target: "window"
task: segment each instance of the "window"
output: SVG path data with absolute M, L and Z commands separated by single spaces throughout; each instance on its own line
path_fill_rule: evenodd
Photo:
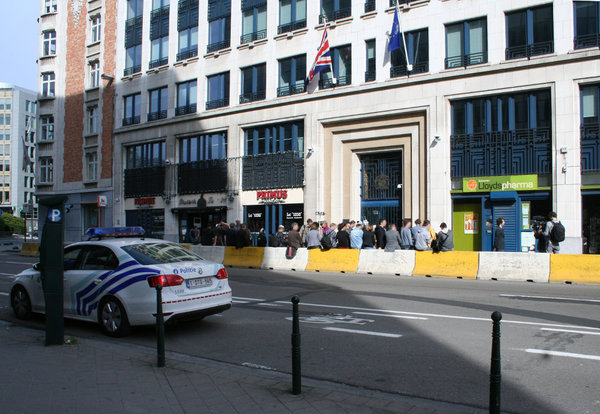
M 118 266 L 119 262 L 114 253 L 109 248 L 102 246 L 86 246 L 82 259 L 81 270 L 115 270 Z M 89 228 L 98 226 L 98 220 L 99 210 L 97 205 L 91 204 L 86 204 L 82 206 L 84 209 L 84 230 Z
M 129 169 L 143 168 L 164 165 L 166 150 L 166 143 L 163 141 L 141 144 L 126 147 L 126 168 Z
M 365 82 L 375 81 L 376 77 L 376 39 L 372 39 L 365 42 L 366 50 L 366 61 Z
M 280 0 L 279 19 L 278 34 L 289 32 L 296 30 L 301 29 L 306 27 L 306 0 Z
M 168 93 L 168 87 L 158 88 L 160 89 L 149 90 L 149 106 L 148 121 L 151 121 L 165 118 L 167 117 Z
M 90 106 L 87 110 L 87 118 L 88 134 L 97 134 L 98 132 L 98 106 Z
M 127 19 L 136 18 L 134 17 L 142 16 L 143 10 L 143 0 L 127 0 Z
M 11 125 L 11 115 L 9 114 L 5 114 L 5 119 L 4 124 L 8 126 Z
M 50 116 L 40 116 L 40 141 L 46 142 L 54 140 L 54 118 L 51 114 Z
M 429 68 L 428 63 L 428 28 L 416 31 L 408 32 L 404 33 L 404 39 L 406 43 L 407 54 L 404 48 L 404 41 L 399 49 L 394 50 L 391 54 L 391 59 L 392 65 L 390 69 L 390 77 L 405 76 L 409 74 L 415 74 L 428 72 Z
M 141 93 L 130 95 L 124 97 L 124 109 L 123 126 L 131 125 L 140 123 L 141 99 Z
M 577 49 L 600 46 L 600 2 L 596 1 L 574 1 L 574 17 L 575 31 L 574 48 Z
M 94 88 L 98 88 L 99 86 L 100 72 L 100 65 L 99 61 L 94 61 L 96 62 L 91 62 L 89 65 L 89 87 L 93 89 Z
M 142 17 L 143 7 L 143 0 L 127 0 L 127 19 L 125 23 L 125 44 L 126 54 L 124 76 L 129 76 L 141 71 L 142 34 L 142 27 L 143 21 Z
M 484 63 L 488 61 L 487 52 L 487 26 L 486 19 L 482 18 L 449 25 L 446 25 L 446 55 L 445 66 L 447 69 L 451 68 L 467 66 Z
M 220 132 L 181 139 L 180 144 L 180 155 L 182 163 L 186 163 L 218 159 L 223 159 L 227 157 L 227 136 L 226 132 Z
M 329 21 L 334 21 L 340 19 L 346 18 L 351 16 L 351 0 L 321 0 L 321 13 L 319 17 L 319 24 L 323 24 Z
M 46 14 L 52 13 L 56 13 L 57 11 L 57 0 L 45 0 L 44 6 L 44 10 Z
M 589 86 L 581 88 L 581 105 L 582 121 L 582 125 L 596 125 L 596 128 L 600 122 L 599 113 L 600 113 L 599 109 L 600 103 L 599 99 L 600 97 L 600 88 L 597 84 L 593 86 Z
M 6 172 L 10 171 L 10 162 L 9 160 L 5 160 L 4 163 L 4 171 Z M 9 150 L 9 146 L 7 145 L 5 145 L 5 152 L 9 153 L 8 152 Z
M 304 82 L 306 74 L 306 55 L 300 55 L 279 60 L 279 85 L 277 91 L 277 96 L 286 96 L 301 93 L 305 91 L 305 86 Z
M 4 98 L 0 98 L 0 110 L 3 110 L 5 106 L 5 100 Z
M 10 202 L 10 192 L 8 191 L 4 191 L 4 200 L 3 202 L 7 204 L 11 203 Z
M 369 13 L 375 11 L 376 7 L 376 1 L 374 0 L 365 0 L 364 9 L 364 13 Z
M 97 173 L 98 161 L 96 152 L 90 152 L 86 154 L 86 177 L 87 181 L 97 181 Z
M 141 45 L 136 45 L 126 49 L 126 67 L 124 71 L 124 76 L 128 76 L 137 73 L 141 71 L 141 55 L 142 49 Z
M 245 155 L 252 155 L 292 151 L 303 153 L 303 140 L 304 126 L 302 121 L 294 122 L 259 127 L 245 130 Z
M 179 36 L 179 51 L 177 55 L 177 59 L 178 61 L 187 59 L 198 55 L 198 0 L 179 0 L 178 9 L 178 23 L 177 21 Z
M 55 75 L 52 71 L 51 73 L 44 73 L 42 76 L 42 96 L 45 97 L 54 97 L 55 95 Z
M 600 84 L 586 86 L 581 88 L 581 123 L 580 127 L 581 165 L 582 173 L 597 173 L 600 169 L 600 105 Z M 591 175 L 588 175 L 584 177 L 584 184 L 598 184 L 594 181 L 595 174 Z
M 96 15 L 92 17 L 91 18 L 91 43 L 96 43 L 101 41 L 101 15 Z
M 151 45 L 151 60 L 149 64 L 149 68 L 153 68 L 166 65 L 168 62 L 168 36 L 165 36 L 152 40 Z
M 240 39 L 240 43 L 243 44 L 266 38 L 267 32 L 266 28 L 267 16 L 267 4 L 266 0 L 242 0 L 242 35 Z
M 208 12 L 209 38 L 207 48 L 207 53 L 213 52 L 230 47 L 231 16 L 230 18 L 231 8 L 231 1 L 213 0 L 209 0 L 208 5 Z
M 5 108 L 6 110 L 10 110 L 11 109 L 11 105 L 12 99 L 10 98 L 6 98 L 5 101 Z
M 168 61 L 169 19 L 169 4 L 168 0 L 154 0 L 151 15 L 150 37 L 151 43 L 151 54 L 149 68 L 153 68 L 166 65 Z
M 321 89 L 331 88 L 335 86 L 342 86 L 352 84 L 351 73 L 351 45 L 346 45 L 331 49 L 332 62 L 333 66 L 333 76 L 329 68 L 321 72 L 320 76 L 319 85 Z
M 224 73 L 218 74 L 207 77 L 208 91 L 207 98 L 206 109 L 212 109 L 227 106 L 229 105 L 229 71 Z
M 506 28 L 507 26 L 506 41 L 507 45 L 506 52 L 506 60 L 512 59 L 553 53 L 554 49 L 553 40 L 553 12 L 552 5 L 548 5 L 539 7 L 521 10 L 516 12 L 506 13 Z
M 178 84 L 177 85 L 177 103 L 175 111 L 175 115 L 182 115 L 190 113 L 193 113 L 197 111 L 197 80 L 192 80 Z
M 261 64 L 241 69 L 241 88 L 240 103 L 250 102 L 265 99 L 266 79 L 266 64 Z
M 43 33 L 43 57 L 56 56 L 56 31 L 48 31 Z
M 49 157 L 39 157 L 40 174 L 38 182 L 41 184 L 51 184 L 53 181 L 53 159 Z
M 83 220 L 83 232 L 92 227 L 98 227 L 99 223 L 99 206 L 95 203 L 82 203 L 81 205 Z M 86 255 L 90 256 L 90 250 L 94 248 L 85 246 L 82 254 L 79 260 L 79 264 L 78 268 L 83 269 L 82 263 L 83 259 Z M 87 270 L 91 270 L 96 269 L 101 266 L 93 263 L 96 262 L 93 258 L 90 258 L 92 262 L 88 265 Z

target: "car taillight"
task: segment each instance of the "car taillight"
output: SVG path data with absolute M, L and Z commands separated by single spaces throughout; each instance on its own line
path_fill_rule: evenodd
M 160 284 L 164 287 L 181 285 L 185 279 L 178 275 L 158 275 L 156 276 L 152 276 L 147 278 L 147 283 L 148 281 L 149 286 L 153 288 Z
M 217 273 L 216 275 L 217 279 L 221 280 L 223 279 L 227 279 L 228 277 L 228 276 L 227 272 L 225 268 L 221 268 Z

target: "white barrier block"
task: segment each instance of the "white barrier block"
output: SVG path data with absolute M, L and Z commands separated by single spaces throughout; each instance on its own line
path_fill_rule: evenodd
M 204 259 L 213 262 L 222 264 L 224 260 L 225 254 L 225 247 L 221 246 L 210 246 L 194 245 L 190 245 L 190 250 L 200 256 Z
M 304 271 L 308 263 L 308 250 L 305 248 L 298 249 L 296 255 L 293 259 L 287 259 L 285 256 L 286 247 L 266 247 L 264 250 L 263 262 L 261 268 L 265 269 L 280 270 L 289 270 Z
M 548 283 L 550 271 L 550 255 L 546 253 L 535 253 L 531 252 L 527 253 L 511 252 L 479 252 L 479 263 L 477 279 L 486 280 L 494 279 L 499 280 L 530 281 Z
M 385 252 L 384 250 L 368 249 L 361 249 L 359 256 L 359 264 L 356 273 L 385 274 L 412 275 L 415 265 L 415 259 L 416 255 L 414 250 L 399 250 L 392 252 Z

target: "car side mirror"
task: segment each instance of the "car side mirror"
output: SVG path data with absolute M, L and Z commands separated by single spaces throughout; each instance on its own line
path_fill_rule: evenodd
M 40 269 L 40 263 L 38 262 L 39 263 L 35 263 L 33 266 L 33 270 L 39 271 Z

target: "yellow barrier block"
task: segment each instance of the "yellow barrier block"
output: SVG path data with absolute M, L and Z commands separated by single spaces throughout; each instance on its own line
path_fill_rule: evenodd
M 433 276 L 456 277 L 467 279 L 475 279 L 477 275 L 479 257 L 477 252 L 472 252 L 454 251 L 435 253 L 431 251 L 417 251 L 415 268 L 413 272 L 413 276 L 424 276 L 428 275 Z
M 245 247 L 238 249 L 234 247 L 225 247 L 225 255 L 223 265 L 228 266 L 246 268 L 260 268 L 262 264 L 264 252 L 264 248 L 260 247 Z
M 327 251 L 322 251 L 319 249 L 308 249 L 309 257 L 308 264 L 305 271 L 337 272 L 354 273 L 358 266 L 360 249 L 331 249 Z
M 600 284 L 600 256 L 596 255 L 555 254 L 550 255 L 550 282 L 566 282 L 579 283 Z
M 35 257 L 39 257 L 39 251 L 40 243 L 38 242 L 23 242 L 22 247 L 20 254 L 22 256 Z

